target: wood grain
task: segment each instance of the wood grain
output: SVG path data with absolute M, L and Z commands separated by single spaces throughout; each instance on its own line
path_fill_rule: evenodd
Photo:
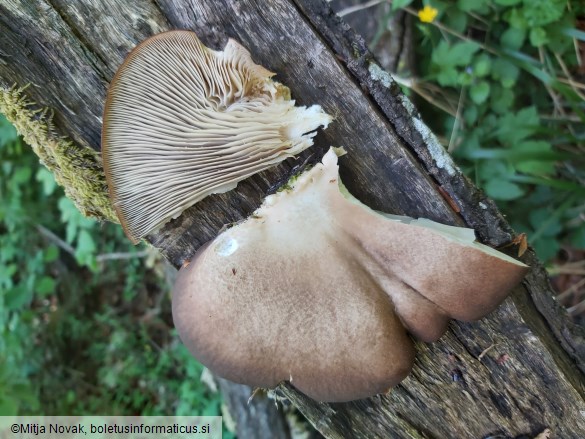
M 448 224 L 470 224 L 484 242 L 498 246 L 510 240 L 512 232 L 492 202 L 480 192 L 442 155 L 420 121 L 417 111 L 409 107 L 395 83 L 379 72 L 363 41 L 333 14 L 325 2 L 302 0 L 251 1 L 137 0 L 132 2 L 81 0 L 70 2 L 63 0 L 0 0 L 0 85 L 31 84 L 26 93 L 40 105 L 54 109 L 56 130 L 84 146 L 99 149 L 102 110 L 108 82 L 126 54 L 138 41 L 166 29 L 191 29 L 208 45 L 220 50 L 230 36 L 251 50 L 255 61 L 278 73 L 276 79 L 289 86 L 299 105 L 321 104 L 336 120 L 317 137 L 317 145 L 297 158 L 241 183 L 236 191 L 210 197 L 147 238 L 176 266 L 189 259 L 201 244 L 214 237 L 224 225 L 244 218 L 258 206 L 263 198 L 298 167 L 319 159 L 329 145 L 344 146 L 350 153 L 340 161 L 342 178 L 352 192 L 369 206 L 387 212 L 427 217 Z M 534 267 L 527 279 L 499 309 L 487 318 L 475 323 L 452 322 L 447 335 L 434 344 L 418 344 L 417 363 L 411 376 L 386 396 L 345 404 L 318 404 L 286 385 L 281 390 L 326 437 L 464 438 L 533 436 L 549 426 L 557 438 L 585 438 L 584 397 L 585 347 L 583 330 L 572 325 L 564 311 L 554 302 L 544 270 L 530 252 L 525 261 Z M 461 210 L 456 213 L 441 193 L 447 194 Z

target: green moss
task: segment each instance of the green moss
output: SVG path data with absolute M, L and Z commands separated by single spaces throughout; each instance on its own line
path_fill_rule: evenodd
M 0 111 L 16 128 L 26 143 L 30 145 L 41 161 L 55 176 L 56 181 L 64 187 L 66 195 L 73 201 L 78 209 L 86 216 L 114 222 L 118 220 L 108 195 L 108 189 L 99 154 L 89 148 L 81 147 L 66 139 L 59 137 L 50 129 L 52 117 L 46 109 L 36 109 L 35 104 L 27 99 L 24 93 L 26 87 L 6 89 L 0 87 Z
M 289 191 L 293 189 L 296 182 L 300 175 L 308 171 L 312 168 L 312 165 L 307 166 L 307 167 L 291 176 L 288 181 L 278 188 L 276 192 Z

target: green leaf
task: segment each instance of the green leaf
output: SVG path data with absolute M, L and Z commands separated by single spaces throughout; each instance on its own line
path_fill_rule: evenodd
M 462 66 L 466 66 L 471 63 L 472 56 L 481 48 L 477 43 L 468 41 L 456 43 L 451 45 L 444 40 L 442 40 L 433 51 L 431 58 L 434 64 L 445 67 Z
M 521 2 L 523 0 L 494 0 L 495 3 L 502 6 L 512 6 L 517 4 Z
M 543 28 L 539 27 L 535 27 L 530 30 L 529 38 L 532 46 L 537 47 L 543 46 L 543 45 L 548 43 L 549 39 L 546 32 Z
M 490 73 L 491 65 L 491 58 L 486 54 L 479 54 L 475 59 L 473 65 L 473 74 L 478 77 L 483 77 Z
M 519 145 L 509 148 L 478 148 L 467 151 L 466 157 L 470 159 L 484 159 L 491 160 L 504 159 L 516 164 L 527 161 L 531 161 L 552 162 L 570 157 L 573 155 L 555 151 L 537 150 L 526 150 L 520 149 Z
M 571 233 L 569 237 L 569 240 L 572 245 L 573 246 L 580 249 L 585 249 L 585 224 L 581 224 L 581 226 Z
M 24 184 L 22 183 L 26 183 L 30 180 L 32 173 L 32 172 L 31 168 L 27 167 L 22 167 L 18 169 L 17 169 L 13 175 L 10 181 L 17 185 Z
M 521 197 L 525 194 L 525 190 L 518 185 L 512 182 L 506 180 L 498 179 L 494 179 L 487 182 L 484 188 L 487 194 L 492 198 L 496 200 L 511 200 L 516 199 Z
M 17 398 L 5 394 L 0 397 L 0 413 L 4 416 L 15 416 L 18 414 L 18 410 L 19 406 Z
M 465 122 L 470 125 L 474 124 L 477 120 L 478 116 L 478 111 L 477 106 L 473 105 L 471 105 L 464 109 L 463 115 Z
M 5 263 L 10 262 L 14 259 L 16 254 L 21 252 L 21 246 L 16 247 L 14 240 L 4 239 L 6 240 L 0 240 L 0 248 L 2 249 L 0 252 L 0 262 Z M 2 264 L 0 264 L 0 271 L 2 268 Z
M 53 174 L 44 167 L 40 167 L 36 174 L 36 180 L 42 184 L 42 190 L 44 195 L 49 196 L 56 190 L 57 184 L 54 178 Z
M 551 187 L 545 186 L 540 185 L 535 187 L 531 194 L 527 196 L 526 200 L 533 205 L 537 206 L 541 206 L 556 200 L 558 194 Z
M 526 141 L 514 146 L 513 149 L 516 155 L 516 160 L 515 167 L 518 171 L 529 174 L 544 176 L 551 174 L 555 171 L 555 160 L 563 156 L 552 150 L 552 146 L 548 142 L 542 141 Z
M 527 21 L 523 14 L 520 13 L 519 9 L 515 8 L 508 11 L 504 16 L 504 17 L 511 27 L 518 29 L 527 29 L 528 25 Z
M 89 233 L 85 230 L 81 230 L 78 237 L 76 250 L 76 254 L 91 254 L 95 252 L 96 248 L 95 242 Z
M 524 29 L 520 29 L 511 27 L 502 33 L 500 40 L 501 44 L 506 47 L 513 50 L 519 50 L 523 46 L 526 36 L 526 32 Z
M 466 41 L 458 43 L 452 45 L 450 51 L 450 56 L 453 61 L 455 65 L 461 66 L 465 66 L 471 63 L 472 56 L 481 48 L 478 43 Z
M 26 288 L 22 285 L 18 284 L 16 287 L 9 289 L 5 296 L 5 307 L 10 310 L 18 310 L 30 303 L 33 297 L 33 290 Z
M 61 213 L 61 219 L 66 225 L 66 241 L 71 244 L 73 243 L 80 229 L 92 229 L 96 224 L 95 220 L 83 216 L 77 209 L 71 200 L 66 197 L 61 197 L 58 202 L 58 206 Z
M 570 181 L 560 179 L 539 177 L 540 176 L 518 175 L 514 175 L 509 177 L 511 181 L 535 185 L 540 185 L 547 186 L 563 190 L 570 191 L 577 195 L 585 195 L 585 187 L 581 184 Z
M 404 8 L 408 6 L 412 3 L 413 0 L 394 0 L 392 3 L 392 10 L 394 11 L 399 9 Z
M 535 250 L 539 259 L 545 262 L 550 260 L 554 258 L 557 254 L 560 249 L 560 245 L 558 239 L 550 237 L 542 237 L 534 242 L 530 242 L 530 237 L 528 237 L 531 245 Z
M 580 40 L 576 36 L 567 38 L 567 36 L 564 32 L 568 27 L 573 25 L 574 23 L 573 19 L 565 13 L 561 22 L 556 22 L 553 24 L 545 27 L 549 40 L 550 40 L 547 46 L 551 53 L 555 53 L 563 57 L 567 57 L 569 53 L 573 53 L 575 46 L 574 38 Z
M 36 291 L 41 297 L 49 295 L 54 293 L 56 285 L 56 281 L 52 278 L 48 276 L 44 276 L 38 280 L 36 284 Z
M 58 257 L 59 255 L 59 251 L 58 247 L 52 244 L 45 249 L 44 254 L 44 260 L 47 264 L 48 263 L 55 261 Z
M 449 59 L 449 55 L 450 47 L 447 41 L 441 40 L 439 43 L 432 51 L 431 59 L 433 63 L 439 66 L 453 65 L 453 62 Z
M 504 114 L 508 112 L 511 108 L 514 103 L 515 95 L 513 89 L 507 88 L 497 85 L 493 86 L 490 95 L 490 107 L 493 112 L 500 114 Z
M 526 22 L 529 27 L 537 27 L 558 21 L 563 15 L 566 5 L 566 0 L 530 0 L 530 3 L 525 3 L 525 7 L 520 10 Z
M 513 150 L 516 154 L 516 158 L 527 158 L 550 159 L 554 160 L 554 159 L 562 157 L 562 155 L 557 156 L 555 152 L 552 151 L 552 147 L 550 143 L 545 141 L 535 140 L 529 140 L 513 145 Z
M 482 120 L 482 124 L 477 128 L 482 131 L 481 135 L 485 137 L 490 137 L 491 134 L 493 134 L 494 130 L 498 128 L 501 123 L 499 118 L 494 114 L 487 113 Z
M 479 105 L 483 103 L 487 100 L 490 91 L 490 87 L 489 83 L 485 81 L 481 81 L 481 82 L 474 84 L 470 87 L 470 96 L 473 102 Z
M 476 11 L 482 9 L 489 4 L 489 0 L 458 0 L 457 5 L 458 9 L 462 11 L 467 12 Z
M 573 28 L 565 28 L 561 30 L 562 34 L 563 34 L 572 38 L 575 38 L 582 41 L 585 41 L 585 31 Z
M 529 220 L 534 230 L 537 230 L 538 235 L 552 237 L 558 235 L 562 230 L 562 226 L 557 215 L 551 215 L 554 213 L 548 208 L 533 209 L 529 214 Z
M 505 145 L 513 145 L 534 134 L 539 129 L 539 118 L 536 107 L 533 106 L 522 109 L 517 114 L 507 114 L 498 119 L 498 127 L 495 133 L 500 142 Z
M 14 274 L 18 271 L 18 266 L 15 264 L 9 264 L 3 265 L 3 263 L 0 267 L 0 286 L 4 289 L 8 289 L 12 287 L 14 283 L 13 278 Z
M 553 174 L 555 171 L 555 166 L 554 162 L 546 161 L 527 160 L 519 163 L 515 165 L 516 169 L 521 172 L 528 174 L 540 176 L 545 176 Z
M 499 160 L 492 160 L 486 161 L 482 161 L 478 164 L 477 169 L 478 175 L 481 181 L 485 181 L 506 179 L 508 175 L 512 175 L 513 171 L 509 165 L 503 161 Z
M 442 69 L 439 73 L 436 78 L 438 83 L 442 86 L 449 86 L 456 85 L 458 82 L 459 75 L 457 71 L 454 67 L 447 67 Z
M 16 130 L 12 124 L 0 113 L 0 147 L 9 144 L 18 139 L 18 134 Z
M 546 85 L 555 86 L 559 92 L 561 88 L 555 78 L 552 77 L 549 73 L 544 70 L 544 66 L 539 62 L 521 52 L 515 51 L 508 49 L 504 49 L 503 53 L 513 58 L 518 67 L 521 68 L 535 77 Z
M 468 132 L 465 136 L 463 140 L 457 149 L 455 149 L 454 154 L 458 157 L 466 157 L 469 153 L 469 151 L 473 151 L 480 147 L 479 139 L 481 138 L 480 130 L 476 128 L 475 130 Z
M 446 25 L 451 29 L 456 32 L 463 33 L 467 27 L 468 21 L 467 14 L 466 14 L 460 10 L 454 8 L 450 8 L 447 14 L 445 14 L 443 19 Z
M 86 230 L 82 229 L 79 233 L 75 255 L 76 260 L 78 264 L 86 267 L 95 272 L 98 270 L 98 266 L 95 255 L 97 248 L 95 243 L 91 235 Z
M 465 70 L 459 73 L 457 77 L 457 81 L 459 86 L 467 86 L 473 84 L 474 80 L 474 79 L 469 70 L 470 69 L 465 69 Z
M 508 60 L 503 58 L 498 58 L 493 61 L 491 72 L 492 72 L 492 77 L 497 80 L 500 80 L 503 86 L 507 88 L 511 87 L 515 84 L 519 74 L 519 68 L 515 64 Z

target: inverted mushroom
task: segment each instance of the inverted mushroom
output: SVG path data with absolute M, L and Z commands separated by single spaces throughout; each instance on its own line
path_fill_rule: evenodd
M 330 150 L 320 164 L 298 177 L 291 189 L 269 196 L 252 217 L 222 233 L 198 252 L 189 265 L 181 270 L 173 292 L 173 316 L 181 338 L 196 358 L 220 376 L 253 386 L 272 387 L 286 380 L 312 398 L 322 401 L 349 401 L 385 392 L 405 378 L 413 365 L 414 349 L 407 332 L 424 341 L 435 341 L 445 332 L 449 319 L 475 320 L 491 312 L 523 278 L 528 266 L 475 241 L 473 231 L 405 217 L 398 217 L 375 212 L 352 197 L 339 181 L 336 153 Z
M 105 111 L 102 138 L 103 161 L 111 197 L 126 234 L 135 242 L 208 195 L 232 190 L 239 181 L 275 165 L 312 145 L 316 129 L 329 123 L 331 118 L 316 105 L 309 107 L 295 107 L 288 88 L 270 79 L 274 74 L 253 62 L 248 51 L 232 39 L 221 52 L 210 50 L 201 43 L 192 31 L 171 31 L 154 36 L 137 46 L 126 59 L 116 74 L 109 88 Z

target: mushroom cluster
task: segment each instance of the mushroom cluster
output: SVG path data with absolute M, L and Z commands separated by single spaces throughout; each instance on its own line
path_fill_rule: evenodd
M 412 368 L 415 352 L 411 336 L 426 342 L 436 341 L 445 332 L 450 319 L 473 321 L 491 312 L 523 277 L 529 267 L 476 241 L 473 230 L 373 211 L 353 197 L 340 182 L 336 150 L 332 148 L 319 164 L 299 176 L 283 190 L 266 198 L 261 207 L 248 219 L 226 230 L 200 249 L 188 265 L 181 269 L 173 292 L 173 317 L 181 338 L 196 358 L 218 375 L 240 383 L 267 388 L 286 380 L 313 399 L 330 402 L 354 400 L 385 392 L 405 378 Z M 329 123 L 331 118 L 318 106 L 296 108 L 286 87 L 270 79 L 272 73 L 254 63 L 245 48 L 231 40 L 222 53 L 205 48 L 192 32 L 174 31 L 154 36 L 134 49 L 115 76 L 109 91 L 104 118 L 103 143 L 104 166 L 114 205 L 129 238 L 136 241 L 209 194 L 230 190 L 240 181 L 310 147 L 316 129 Z
M 253 62 L 248 51 L 232 39 L 221 52 L 211 50 L 204 46 L 192 31 L 170 31 L 153 36 L 136 47 L 121 65 L 109 87 L 104 114 L 102 137 L 103 164 L 112 200 L 121 223 L 128 237 L 135 242 L 210 194 L 226 192 L 236 187 L 238 182 L 301 152 L 313 144 L 312 139 L 320 125 L 326 127 L 331 119 L 319 106 L 296 107 L 288 88 L 270 79 L 275 74 Z
M 247 220 L 225 231 L 199 251 L 187 267 L 181 268 L 173 293 L 173 317 L 181 338 L 196 358 L 220 376 L 253 386 L 272 387 L 287 379 L 301 391 L 316 400 L 334 402 L 354 400 L 385 392 L 405 378 L 413 365 L 414 348 L 408 333 L 423 341 L 435 341 L 445 332 L 450 319 L 469 321 L 479 319 L 493 310 L 525 275 L 528 266 L 475 241 L 473 230 L 442 225 L 431 221 L 388 215 L 371 210 L 351 196 L 340 182 L 335 151 L 331 149 L 320 164 L 298 177 L 289 189 L 267 197 L 261 207 Z

